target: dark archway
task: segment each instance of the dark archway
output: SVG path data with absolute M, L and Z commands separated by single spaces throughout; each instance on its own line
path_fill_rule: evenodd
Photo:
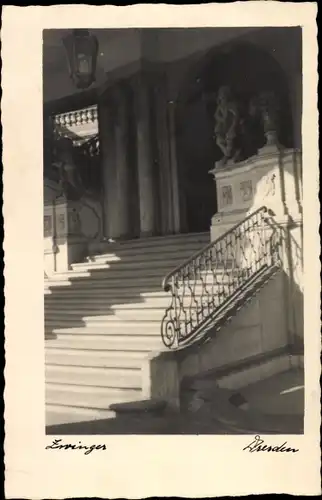
M 216 107 L 216 94 L 221 85 L 229 85 L 232 89 L 235 96 L 243 103 L 247 103 L 249 99 L 261 91 L 273 91 L 281 105 L 279 135 L 280 142 L 286 147 L 292 147 L 293 135 L 289 90 L 284 72 L 272 55 L 254 44 L 247 42 L 236 42 L 210 52 L 197 65 L 189 75 L 178 97 L 178 103 L 176 116 L 177 150 L 178 167 L 180 183 L 181 208 L 183 224 L 182 231 L 206 231 L 210 228 L 211 218 L 217 210 L 216 189 L 209 171 L 214 168 L 215 162 L 222 157 L 222 153 L 216 144 L 213 136 L 214 124 L 214 114 Z M 264 145 L 265 141 L 263 133 L 261 144 L 256 137 L 256 149 Z

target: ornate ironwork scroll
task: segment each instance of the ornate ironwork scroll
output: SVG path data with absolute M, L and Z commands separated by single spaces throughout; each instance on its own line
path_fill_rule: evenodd
M 163 282 L 163 289 L 171 294 L 170 304 L 166 310 L 161 325 L 161 334 L 163 342 L 167 348 L 177 348 L 193 342 L 210 319 L 215 318 L 223 309 L 242 290 L 265 271 L 280 265 L 281 258 L 280 253 L 282 238 L 278 228 L 268 224 L 270 213 L 266 207 L 261 207 L 238 224 L 179 266 L 166 276 Z

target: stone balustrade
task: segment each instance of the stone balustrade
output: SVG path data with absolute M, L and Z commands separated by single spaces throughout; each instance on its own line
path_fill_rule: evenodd
M 65 113 L 59 114 L 54 117 L 54 121 L 56 125 L 59 125 L 65 127 L 74 126 L 78 126 L 90 123 L 97 123 L 98 119 L 98 114 L 97 105 L 96 105 L 80 110 L 72 111 Z
M 73 137 L 75 135 L 81 138 L 89 138 L 94 135 L 98 134 L 98 110 L 97 105 L 94 105 L 83 109 L 72 111 L 67 112 L 55 115 L 53 118 L 54 123 L 58 130 L 61 135 L 68 135 L 68 133 L 72 133 Z

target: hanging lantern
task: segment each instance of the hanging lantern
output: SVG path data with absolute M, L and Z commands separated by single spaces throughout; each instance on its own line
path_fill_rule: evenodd
M 70 76 L 77 88 L 82 89 L 88 88 L 95 80 L 96 69 L 98 50 L 98 42 L 96 36 L 90 35 L 88 29 L 75 29 L 72 34 L 70 34 L 63 39 L 63 43 L 67 53 Z

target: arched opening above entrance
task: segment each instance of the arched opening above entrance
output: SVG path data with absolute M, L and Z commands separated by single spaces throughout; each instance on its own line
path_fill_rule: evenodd
M 236 102 L 248 113 L 251 100 L 261 92 L 274 92 L 278 106 L 278 140 L 284 147 L 293 147 L 293 127 L 288 86 L 286 76 L 282 68 L 270 53 L 250 42 L 235 42 L 212 50 L 191 68 L 178 95 L 176 117 L 177 151 L 182 218 L 185 231 L 204 231 L 209 229 L 211 218 L 217 210 L 215 188 L 212 180 L 208 173 L 223 156 L 222 150 L 217 146 L 214 133 L 218 91 L 222 86 L 229 86 Z M 247 137 L 248 143 L 246 157 L 254 155 L 266 142 L 262 124 L 258 122 L 258 126 L 253 127 Z

